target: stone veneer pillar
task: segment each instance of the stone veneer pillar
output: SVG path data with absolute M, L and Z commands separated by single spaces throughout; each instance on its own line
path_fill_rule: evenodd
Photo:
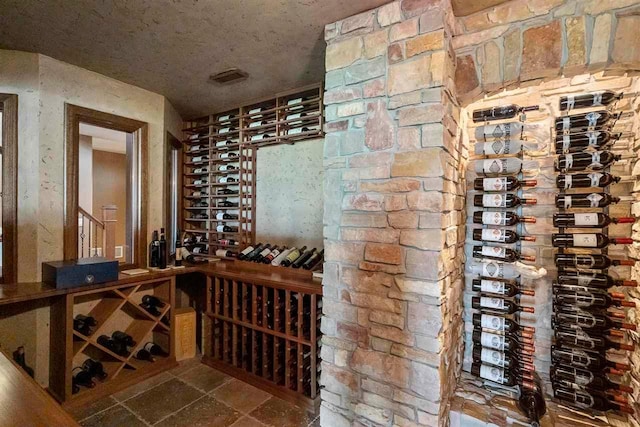
M 321 415 L 322 427 L 361 425 L 427 426 L 446 425 L 448 417 L 447 403 L 456 382 L 462 358 L 461 302 L 464 229 L 464 163 L 467 156 L 458 128 L 459 110 L 453 91 L 454 59 L 450 44 L 452 16 L 450 0 L 400 0 L 326 26 L 326 116 L 324 204 L 325 273 L 324 277 Z

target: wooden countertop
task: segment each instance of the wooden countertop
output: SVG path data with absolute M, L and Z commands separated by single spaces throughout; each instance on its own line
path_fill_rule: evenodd
M 36 427 L 57 426 L 80 426 L 68 413 L 67 414 L 54 399 L 31 378 L 11 361 L 4 353 L 0 352 L 0 427 L 15 427 L 32 426 Z
M 321 282 L 317 279 L 302 277 L 298 274 L 288 271 L 284 268 L 264 268 L 259 265 L 253 267 L 250 263 L 229 261 L 221 261 L 213 263 L 190 265 L 186 265 L 185 268 L 162 271 L 155 270 L 147 274 L 131 276 L 120 274 L 118 281 L 67 289 L 57 289 L 53 286 L 44 282 L 0 284 L 0 305 L 10 304 L 47 298 L 94 289 L 161 278 L 167 278 L 190 273 L 200 273 L 206 275 L 216 275 L 228 278 L 276 286 L 293 287 L 308 293 L 322 294 Z

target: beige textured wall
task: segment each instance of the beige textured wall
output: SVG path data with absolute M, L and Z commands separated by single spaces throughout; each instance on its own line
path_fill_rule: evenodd
M 316 247 L 320 249 L 323 245 L 322 233 L 323 229 L 323 140 L 319 139 L 296 144 L 271 147 L 258 150 L 257 163 L 256 239 L 260 242 L 268 242 L 279 245 Z

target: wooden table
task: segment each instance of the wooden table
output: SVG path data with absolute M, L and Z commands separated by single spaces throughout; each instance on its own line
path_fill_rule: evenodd
M 11 361 L 4 353 L 0 352 L 0 427 L 17 427 L 80 426 L 68 413 L 66 413 L 56 401 L 31 378 Z

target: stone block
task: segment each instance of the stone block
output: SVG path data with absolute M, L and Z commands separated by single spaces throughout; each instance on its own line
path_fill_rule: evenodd
M 400 244 L 402 245 L 424 250 L 439 250 L 443 249 L 444 243 L 444 234 L 441 230 L 435 229 L 421 229 L 417 230 L 402 230 L 400 237 Z
M 566 33 L 566 40 L 568 51 L 568 56 L 564 67 L 567 68 L 582 66 L 586 64 L 586 46 L 585 23 L 585 16 L 578 16 L 576 17 L 569 17 L 565 19 Z M 600 37 L 600 35 L 596 33 L 595 37 Z
M 364 146 L 364 132 L 361 130 L 348 130 L 342 139 L 340 146 L 340 154 L 344 156 L 363 152 Z
M 400 43 L 394 43 L 389 45 L 387 49 L 387 57 L 389 65 L 405 60 L 404 48 L 404 44 Z
M 428 11 L 420 16 L 419 21 L 419 33 L 428 33 L 436 30 L 443 29 L 445 21 L 445 16 L 444 11 L 441 7 L 437 9 Z
M 358 264 L 358 268 L 364 271 L 373 272 L 382 272 L 390 274 L 404 274 L 405 270 L 403 265 L 392 265 L 388 264 L 376 263 L 365 261 L 363 261 Z
M 640 47 L 638 41 L 640 38 L 640 15 L 631 15 L 619 16 L 613 42 L 612 58 L 616 63 L 629 64 L 640 62 Z
M 411 105 L 420 104 L 422 101 L 422 91 L 414 91 L 393 96 L 389 100 L 389 109 L 395 109 Z
M 407 199 L 405 195 L 395 194 L 397 195 L 388 195 L 384 197 L 384 211 L 399 211 L 403 210 L 407 208 Z
M 495 42 L 491 41 L 484 45 L 484 62 L 482 68 L 482 81 L 483 85 L 490 85 L 502 82 L 501 71 L 501 65 L 500 50 L 498 46 Z
M 388 409 L 381 409 L 370 406 L 363 403 L 357 403 L 355 409 L 355 413 L 360 416 L 374 422 L 378 424 L 387 425 L 392 419 L 393 413 Z
M 373 29 L 374 21 L 374 13 L 371 11 L 367 11 L 347 18 L 342 21 L 341 30 L 341 34 L 346 34 L 358 30 L 367 30 L 369 31 Z
M 412 177 L 439 177 L 444 175 L 444 169 L 446 166 L 444 158 L 444 151 L 438 148 L 427 148 L 417 151 L 397 152 L 391 167 L 391 173 L 393 177 L 405 176 Z M 408 188 L 404 191 L 409 191 L 414 188 Z
M 421 127 L 422 135 L 421 139 L 421 143 L 422 147 L 442 147 L 444 143 L 444 126 L 440 123 L 430 123 L 432 124 L 427 124 Z
M 389 192 L 405 192 L 414 191 L 420 189 L 421 185 L 420 181 L 409 179 L 400 178 L 398 179 L 394 179 L 382 181 L 368 182 L 362 182 L 360 185 L 361 191 L 370 192 L 380 192 L 384 193 Z
M 365 83 L 362 88 L 364 97 L 367 98 L 371 98 L 375 97 L 384 96 L 386 92 L 386 78 L 379 78 Z
M 406 18 L 407 17 L 417 16 L 429 11 L 436 11 L 436 12 L 444 7 L 443 0 L 402 0 L 402 10 Z
M 371 243 L 367 243 L 365 251 L 365 261 L 377 262 L 387 264 L 397 265 L 402 263 L 402 248 L 397 245 Z
M 434 123 L 442 121 L 444 114 L 444 105 L 437 103 L 432 104 L 424 104 L 419 106 L 407 107 L 399 110 L 397 115 L 399 126 L 410 126 L 428 123 Z
M 381 27 L 385 27 L 399 22 L 403 19 L 402 11 L 400 5 L 400 1 L 395 1 L 379 8 L 377 14 L 377 18 L 378 22 Z
M 337 330 L 336 328 L 337 337 L 340 338 L 358 343 L 358 345 L 367 347 L 369 344 L 369 337 L 367 329 L 360 326 L 349 323 L 337 322 Z M 344 350 L 337 351 L 336 349 L 334 357 L 337 366 L 347 366 L 348 351 Z
M 371 311 L 369 315 L 369 320 L 372 322 L 395 327 L 399 329 L 404 329 L 405 321 L 404 317 L 399 315 L 387 312 L 381 311 Z
M 393 160 L 393 154 L 388 152 L 379 152 L 377 153 L 368 153 L 352 156 L 349 160 L 349 167 L 354 168 L 360 168 L 376 166 L 381 166 L 390 165 Z
M 504 48 L 504 80 L 508 82 L 517 80 L 519 76 L 519 68 L 522 49 L 520 30 L 516 29 L 505 35 L 503 44 Z
M 384 75 L 386 70 L 386 61 L 384 57 L 380 57 L 349 66 L 345 71 L 345 83 L 348 85 L 355 84 L 364 81 L 379 77 Z
M 412 37 L 418 34 L 418 26 L 419 22 L 418 19 L 409 19 L 402 22 L 393 25 L 390 29 L 389 34 L 389 38 L 390 42 L 394 42 Z
M 385 54 L 387 50 L 388 42 L 388 29 L 383 29 L 364 36 L 364 40 L 365 56 L 368 60 Z
M 450 59 L 445 51 L 441 50 L 442 51 L 436 51 L 432 53 L 429 66 L 430 78 L 430 86 L 434 87 L 443 85 L 445 77 L 445 71 L 450 63 Z M 453 64 L 448 67 L 453 69 Z
M 339 368 L 333 365 L 327 363 L 323 363 L 320 384 L 323 385 L 326 390 L 340 395 L 349 396 L 355 395 L 358 390 L 358 377 L 348 370 Z
M 603 14 L 596 17 L 594 27 L 593 33 L 598 36 L 593 38 L 589 59 L 589 64 L 591 65 L 607 63 L 609 60 L 609 49 L 611 38 L 612 14 Z
M 443 321 L 443 316 L 441 307 L 422 303 L 409 302 L 408 311 L 408 318 L 407 325 L 409 330 L 416 333 L 432 337 L 437 337 L 442 329 Z
M 366 378 L 362 378 L 362 389 L 383 397 L 387 398 L 391 398 L 393 395 L 393 389 L 389 385 L 383 384 L 373 380 Z
M 562 53 L 562 38 L 560 22 L 557 20 L 546 25 L 530 28 L 523 32 L 523 49 L 521 71 L 521 79 L 526 80 L 553 75 L 560 69 Z
M 353 353 L 350 365 L 354 371 L 367 376 L 375 380 L 386 382 L 402 388 L 407 388 L 409 385 L 411 369 L 411 364 L 408 360 L 387 354 L 358 348 Z
M 394 355 L 407 359 L 418 362 L 430 365 L 436 367 L 440 366 L 441 358 L 439 354 L 425 351 L 397 343 L 393 343 L 390 352 Z
M 343 228 L 341 231 L 342 240 L 347 241 L 363 241 L 383 243 L 397 243 L 400 232 L 397 230 L 390 228 Z
M 373 193 L 358 193 L 360 194 L 346 195 L 343 197 L 342 208 L 344 210 L 375 211 L 381 211 L 384 198 L 382 195 Z
M 360 243 L 348 243 L 342 242 L 326 241 L 325 246 L 325 261 L 337 261 L 345 263 L 355 264 L 359 261 L 362 260 L 364 248 L 364 244 Z
M 435 414 L 439 413 L 440 408 L 439 404 L 423 399 L 407 392 L 403 390 L 394 389 L 393 394 L 393 400 L 400 403 L 422 409 L 424 411 Z
M 430 56 L 424 55 L 413 59 L 389 66 L 388 73 L 388 91 L 391 96 L 402 93 L 415 91 L 416 90 L 429 87 L 431 81 L 429 74 Z
M 363 56 L 363 42 L 361 37 L 354 37 L 345 40 L 333 43 L 327 46 L 325 56 L 325 67 L 327 71 L 329 71 L 345 67 L 352 64 Z
M 341 218 L 340 225 L 344 227 L 352 226 L 357 227 L 368 227 L 385 228 L 388 224 L 386 215 L 382 213 L 378 214 L 374 213 L 354 212 L 344 212 Z
M 429 280 L 438 280 L 443 268 L 440 258 L 440 252 L 428 251 L 424 251 L 416 249 L 407 249 L 406 254 L 406 259 L 405 263 L 407 276 L 413 278 Z
M 399 229 L 414 229 L 418 227 L 419 220 L 418 213 L 414 212 L 404 211 L 394 212 L 388 214 L 388 221 L 390 226 Z
M 383 150 L 393 147 L 395 136 L 395 128 L 392 120 L 386 107 L 386 102 L 379 100 L 367 104 L 367 117 L 365 125 L 365 145 L 370 149 L 375 151 L 379 150 Z
M 338 87 L 344 85 L 344 72 L 341 70 L 335 70 L 325 73 L 325 89 L 330 89 Z
M 341 88 L 330 90 L 325 92 L 323 100 L 325 105 L 340 103 L 351 101 L 362 98 L 362 89 L 359 87 L 350 87 L 348 88 Z
M 353 102 L 340 104 L 337 106 L 337 112 L 336 110 L 337 117 L 341 118 L 346 117 L 363 114 L 364 112 L 364 103 L 360 101 Z
M 337 132 L 347 130 L 349 124 L 349 120 L 339 120 L 341 121 L 328 122 L 324 124 L 324 132 L 327 133 Z
M 472 91 L 479 87 L 479 82 L 475 62 L 472 55 L 466 55 L 457 57 L 457 64 L 455 74 L 455 83 L 457 92 L 463 95 Z
M 341 414 L 328 408 L 324 402 L 320 408 L 320 427 L 351 427 L 351 422 Z
M 413 391 L 424 398 L 433 402 L 438 402 L 441 397 L 441 380 L 438 368 L 436 368 L 419 363 L 413 361 L 412 365 L 412 372 L 410 388 Z
M 373 336 L 388 340 L 393 342 L 402 344 L 408 346 L 413 346 L 415 342 L 415 338 L 413 334 L 409 332 L 405 332 L 395 327 L 382 325 L 374 323 L 370 324 L 370 334 Z
M 444 49 L 444 30 L 437 30 L 429 33 L 426 33 L 406 41 L 406 57 L 409 58 L 423 53 L 429 51 Z
M 421 135 L 420 128 L 416 127 L 409 128 L 405 127 L 397 129 L 397 144 L 398 150 L 405 151 L 409 150 L 410 151 L 419 149 L 421 145 L 420 141 L 421 139 Z
M 442 212 L 443 202 L 443 197 L 442 193 L 435 191 L 428 191 L 424 192 L 419 192 L 407 194 L 407 204 L 410 210 L 418 210 L 432 212 Z

